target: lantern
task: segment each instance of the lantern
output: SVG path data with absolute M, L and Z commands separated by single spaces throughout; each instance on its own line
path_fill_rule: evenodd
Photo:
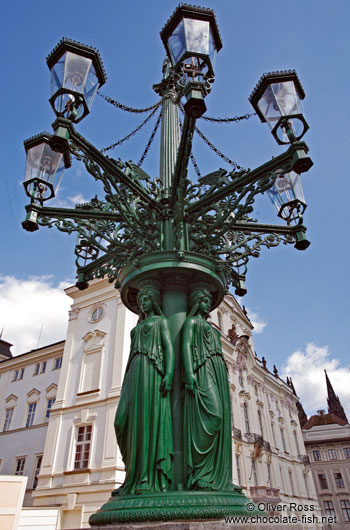
M 95 48 L 64 38 L 60 42 L 49 55 L 47 58 L 47 63 L 51 73 L 51 96 L 49 100 L 54 111 L 58 117 L 66 117 L 75 122 L 79 122 L 88 114 L 97 91 L 106 82 L 106 76 L 99 53 Z
M 251 103 L 262 122 L 268 123 L 276 140 L 279 144 L 287 144 L 300 139 L 305 133 L 309 127 L 303 115 L 302 101 L 305 97 L 305 94 L 295 70 L 287 70 L 289 71 L 273 72 L 264 74 L 259 81 L 249 98 Z

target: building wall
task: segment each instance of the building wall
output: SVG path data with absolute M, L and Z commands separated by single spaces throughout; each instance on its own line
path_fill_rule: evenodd
M 328 515 L 333 508 L 338 523 L 332 525 L 332 529 L 339 530 L 350 528 L 350 425 L 345 425 L 329 424 L 327 425 L 317 425 L 308 430 L 303 430 L 303 435 L 308 456 L 310 460 L 312 473 L 320 506 L 324 515 Z M 336 482 L 335 473 L 338 479 Z M 326 478 L 324 483 L 323 476 Z
M 130 331 L 136 324 L 138 318 L 123 306 L 119 294 L 107 280 L 96 280 L 86 291 L 78 291 L 74 286 L 65 291 L 72 299 L 66 340 L 55 350 L 39 350 L 0 364 L 5 365 L 26 364 L 23 389 L 15 395 L 22 408 L 13 426 L 21 429 L 21 437 L 16 438 L 17 432 L 12 432 L 13 444 L 9 433 L 3 433 L 7 440 L 4 461 L 8 462 L 7 473 L 13 473 L 13 461 L 18 452 L 27 454 L 33 470 L 35 457 L 40 450 L 43 456 L 37 488 L 32 493 L 34 507 L 60 506 L 60 528 L 88 527 L 88 518 L 108 500 L 112 490 L 122 484 L 124 475 L 123 464 L 116 442 L 113 424 L 130 347 Z M 254 352 L 251 322 L 232 295 L 227 295 L 220 308 L 211 314 L 210 322 L 221 331 L 223 350 L 227 363 L 232 403 L 232 420 L 233 482 L 241 485 L 246 495 L 270 511 L 269 503 L 284 503 L 287 509 L 290 503 L 318 505 L 310 473 L 296 410 L 296 397 L 284 382 L 265 368 Z M 58 376 L 56 399 L 51 411 L 49 423 L 23 429 L 27 395 L 34 386 L 39 393 L 38 418 L 43 417 L 45 388 L 49 385 L 48 374 Z M 62 369 L 34 377 L 31 371 L 37 360 L 49 356 L 51 360 L 64 345 Z M 7 385 L 5 391 L 0 384 L 1 396 L 9 397 L 18 383 L 11 383 L 11 371 L 7 368 L 5 377 L 0 379 L 1 383 Z M 0 418 L 4 418 L 4 405 L 0 411 Z M 77 446 L 84 446 L 82 451 L 77 450 Z M 319 528 L 314 524 L 309 528 Z M 281 436 L 283 430 L 284 446 Z
M 60 369 L 55 369 L 55 361 L 63 356 L 63 348 L 64 342 L 61 342 L 0 362 L 0 473 L 6 475 L 20 474 L 28 477 L 27 487 L 24 504 L 29 507 L 32 503 L 31 491 L 33 487 L 34 476 L 38 457 L 43 454 L 48 425 L 48 418 L 46 418 L 48 399 L 55 399 Z M 26 426 L 30 406 L 32 407 L 33 415 L 30 426 Z M 19 457 L 25 459 L 20 469 L 16 469 Z M 9 422 L 8 410 L 13 409 L 11 420 Z M 36 368 L 39 363 L 39 373 L 35 376 Z M 43 372 L 44 363 L 46 364 Z
M 118 292 L 105 280 L 94 281 L 88 290 L 81 292 L 73 287 L 66 291 L 73 300 L 56 402 L 51 414 L 39 484 L 34 494 L 35 506 L 62 505 L 62 525 L 72 517 L 84 527 L 88 527 L 88 517 L 110 498 L 111 491 L 123 482 L 123 464 L 115 439 L 113 424 L 124 372 L 129 353 L 130 331 L 136 324 L 138 318 L 122 305 Z M 240 483 L 247 495 L 259 502 L 295 502 L 302 504 L 317 504 L 315 492 L 309 472 L 295 405 L 296 398 L 284 382 L 264 368 L 254 353 L 251 323 L 233 297 L 229 295 L 218 310 L 212 313 L 210 322 L 221 330 L 224 355 L 227 362 L 233 407 L 233 476 L 235 484 Z M 89 456 L 86 469 L 75 469 L 78 429 L 91 426 L 91 439 L 89 443 Z M 101 306 L 105 312 L 99 321 L 91 322 L 91 314 Z M 248 407 L 249 433 L 245 424 L 244 406 Z M 284 432 L 285 449 L 282 444 L 280 429 Z M 271 423 L 275 425 L 275 442 L 272 434 Z M 263 430 L 262 436 L 258 412 L 260 411 Z M 297 438 L 298 450 L 295 443 L 294 430 Z

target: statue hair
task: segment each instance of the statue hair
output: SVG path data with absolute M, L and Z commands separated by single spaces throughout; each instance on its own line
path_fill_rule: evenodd
M 212 303 L 212 296 L 209 290 L 210 289 L 208 289 L 204 287 L 199 287 L 201 288 L 197 288 L 192 291 L 189 297 L 189 301 L 190 309 L 189 316 L 193 316 L 197 314 L 199 307 L 200 303 L 204 296 L 209 296 Z
M 157 314 L 161 316 L 165 316 L 164 315 L 161 308 L 161 298 L 160 291 L 157 289 L 153 287 L 149 286 L 143 286 L 139 291 L 137 297 L 137 301 L 139 309 L 139 321 L 144 320 L 145 316 L 140 307 L 139 300 L 142 294 L 146 294 L 151 298 L 154 309 Z

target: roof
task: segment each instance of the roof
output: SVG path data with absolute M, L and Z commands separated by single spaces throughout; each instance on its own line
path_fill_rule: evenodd
M 318 414 L 310 417 L 303 427 L 303 430 L 308 430 L 316 426 L 335 424 L 342 426 L 347 425 L 347 422 L 343 420 L 334 414 L 330 413 L 326 414 Z

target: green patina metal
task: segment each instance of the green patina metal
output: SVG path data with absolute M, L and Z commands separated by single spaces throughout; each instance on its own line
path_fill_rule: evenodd
M 95 198 L 72 209 L 47 207 L 33 194 L 23 226 L 27 231 L 35 231 L 40 226 L 55 227 L 62 232 L 77 233 L 80 238 L 75 250 L 79 289 L 84 289 L 92 279 L 106 277 L 120 290 L 123 303 L 141 318 L 131 334 L 131 349 L 115 421 L 116 435 L 126 469 L 125 482 L 90 520 L 92 527 L 119 522 L 219 518 L 236 513 L 248 514 L 245 507 L 248 502 L 241 489 L 232 484 L 231 423 L 229 385 L 219 334 L 206 320 L 208 313 L 220 304 L 231 284 L 239 295 L 245 294 L 244 280 L 249 258 L 259 256 L 262 249 L 293 243 L 297 249 L 304 250 L 309 245 L 302 220 L 295 226 L 260 224 L 252 217 L 255 196 L 264 193 L 274 185 L 276 178 L 293 170 L 299 173 L 307 171 L 312 165 L 306 144 L 291 138 L 291 145 L 285 152 L 253 170 L 235 169 L 229 172 L 222 168 L 193 182 L 186 178 L 197 117 L 205 110 L 204 97 L 210 91 L 213 77 L 185 85 L 181 72 L 166 60 L 163 66 L 163 80 L 153 88 L 162 98 L 160 178 L 153 178 L 131 161 L 123 162 L 104 155 L 75 130 L 71 120 L 59 116 L 53 124 L 54 133 L 49 141 L 52 149 L 63 153 L 68 166 L 71 156 L 83 162 L 88 172 L 103 185 L 105 196 L 103 200 Z M 182 95 L 186 97 L 185 118 L 180 136 L 178 109 Z M 210 17 L 212 12 L 206 9 L 204 17 Z

